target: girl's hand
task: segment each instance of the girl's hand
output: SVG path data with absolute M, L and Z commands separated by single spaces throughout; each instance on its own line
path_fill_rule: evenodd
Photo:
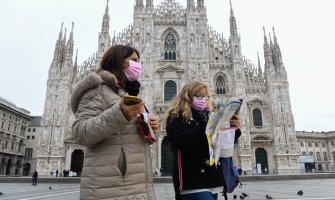
M 159 126 L 157 119 L 152 115 L 150 115 L 150 125 L 154 132 L 157 133 Z

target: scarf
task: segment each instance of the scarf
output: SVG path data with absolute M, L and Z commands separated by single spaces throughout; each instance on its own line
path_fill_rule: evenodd
M 138 81 L 126 81 L 124 87 L 125 90 L 129 95 L 136 96 L 139 94 L 139 90 L 141 85 Z

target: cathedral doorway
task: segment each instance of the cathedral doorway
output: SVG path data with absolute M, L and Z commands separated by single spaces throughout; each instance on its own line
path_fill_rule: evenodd
M 172 153 L 169 141 L 168 140 L 165 136 L 162 142 L 161 149 L 161 169 L 160 169 L 162 177 L 163 176 L 171 176 L 172 174 L 173 160 Z
M 260 173 L 259 170 L 260 170 L 262 174 L 267 174 L 268 172 L 268 166 L 267 153 L 264 148 L 257 148 L 255 152 L 256 160 L 256 165 L 258 173 Z
M 23 167 L 23 174 L 22 175 L 24 176 L 28 176 L 30 173 L 31 169 L 31 165 L 29 163 L 25 163 Z
M 82 150 L 74 150 L 72 153 L 71 158 L 71 162 L 70 171 L 76 172 L 77 174 L 77 176 L 81 176 L 81 174 L 83 166 L 84 154 Z

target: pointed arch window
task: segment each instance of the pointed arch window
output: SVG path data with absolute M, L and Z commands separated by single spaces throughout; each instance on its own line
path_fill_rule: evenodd
M 318 152 L 316 153 L 317 161 L 321 161 L 321 156 L 320 152 Z
M 329 161 L 328 160 L 327 152 L 324 152 L 323 155 L 325 161 Z
M 253 117 L 253 125 L 256 126 L 263 126 L 262 119 L 262 115 L 261 111 L 257 108 L 252 111 Z
M 227 90 L 226 92 L 226 83 L 224 77 L 220 75 L 220 76 L 217 77 L 215 85 L 216 87 L 216 93 L 219 94 L 226 94 Z
M 164 59 L 167 60 L 176 60 L 176 45 L 177 47 L 176 37 L 172 32 L 168 32 L 164 39 Z
M 176 83 L 174 81 L 170 80 L 168 81 L 164 84 L 164 101 L 171 101 L 174 96 L 176 95 L 177 90 Z

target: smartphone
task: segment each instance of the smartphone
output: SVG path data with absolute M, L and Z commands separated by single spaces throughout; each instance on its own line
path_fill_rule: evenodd
M 142 100 L 140 97 L 128 95 L 126 95 L 122 98 L 124 98 L 124 103 L 127 105 L 132 105 L 137 104 L 143 101 Z

